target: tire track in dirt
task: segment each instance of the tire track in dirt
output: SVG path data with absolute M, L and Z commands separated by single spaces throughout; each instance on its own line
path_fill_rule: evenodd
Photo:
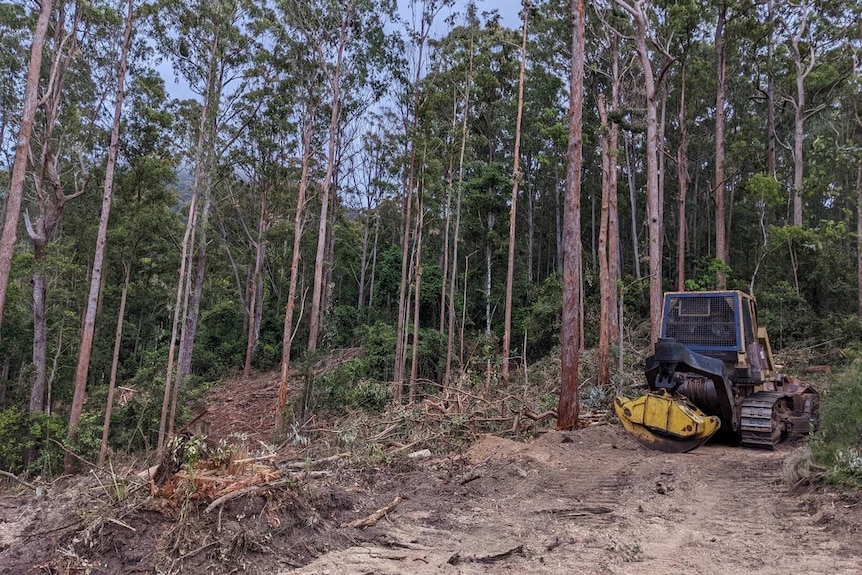
M 836 524 L 835 515 L 818 511 L 821 500 L 791 493 L 778 481 L 784 453 L 756 451 L 731 446 L 706 446 L 691 454 L 666 454 L 644 450 L 616 426 L 601 426 L 568 434 L 549 432 L 529 445 L 489 436 L 479 441 L 465 454 L 469 465 L 454 477 L 422 472 L 379 486 L 381 493 L 403 492 L 409 497 L 390 517 L 366 543 L 326 554 L 295 573 L 310 574 L 387 574 L 558 573 L 662 575 L 676 573 L 779 575 L 787 573 L 846 574 L 862 572 L 862 544 L 857 537 L 862 513 L 854 508 Z

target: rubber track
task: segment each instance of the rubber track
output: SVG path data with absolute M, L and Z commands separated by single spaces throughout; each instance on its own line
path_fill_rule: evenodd
M 743 400 L 741 410 L 741 442 L 743 446 L 748 447 L 774 449 L 776 441 L 773 432 L 773 410 L 776 403 L 787 394 L 782 392 L 761 391 L 748 396 Z

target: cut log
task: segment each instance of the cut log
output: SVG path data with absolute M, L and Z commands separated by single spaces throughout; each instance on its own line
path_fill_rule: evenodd
M 388 513 L 394 509 L 401 501 L 406 498 L 399 494 L 390 504 L 380 509 L 365 517 L 348 522 L 341 523 L 341 528 L 350 527 L 357 528 L 373 526 Z

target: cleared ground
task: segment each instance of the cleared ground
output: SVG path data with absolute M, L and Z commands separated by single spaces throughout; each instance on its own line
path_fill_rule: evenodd
M 336 463 L 331 475 L 298 486 L 239 497 L 216 512 L 204 513 L 205 503 L 185 500 L 181 504 L 148 496 L 143 488 L 120 503 L 110 502 L 104 483 L 87 476 L 59 480 L 41 497 L 27 490 L 10 489 L 0 500 L 0 573 L 191 573 L 414 574 L 497 573 L 672 574 L 676 573 L 851 574 L 862 573 L 862 506 L 859 495 L 827 490 L 790 490 L 780 479 L 783 459 L 792 447 L 772 452 L 709 444 L 692 453 L 670 455 L 645 450 L 615 425 L 598 425 L 572 433 L 548 432 L 529 444 L 488 436 L 479 439 L 464 454 L 416 461 L 407 458 L 379 468 L 357 467 L 348 460 Z M 371 528 L 340 527 L 342 523 L 368 514 L 391 503 L 399 494 L 405 498 Z

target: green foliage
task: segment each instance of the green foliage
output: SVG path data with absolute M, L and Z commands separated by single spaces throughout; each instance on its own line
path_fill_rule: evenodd
M 167 348 L 157 348 L 141 355 L 140 364 L 132 377 L 123 382 L 124 387 L 136 390 L 127 401 L 115 404 L 112 416 L 111 432 L 109 440 L 112 448 L 131 452 L 151 448 L 156 442 L 164 391 L 167 354 Z
M 756 173 L 746 182 L 744 187 L 746 192 L 765 204 L 771 207 L 781 205 L 784 200 L 781 194 L 781 186 L 777 180 L 772 175 L 761 173 Z
M 685 283 L 687 291 L 700 291 L 715 290 L 717 287 L 717 278 L 719 273 L 724 273 L 726 276 L 730 274 L 732 270 L 726 263 L 714 258 L 704 258 L 697 263 L 696 268 L 696 277 L 692 279 L 687 279 Z
M 216 303 L 213 307 L 202 313 L 199 322 L 199 333 L 195 341 L 193 364 L 193 372 L 204 380 L 213 381 L 223 376 L 231 369 L 241 365 L 246 351 L 246 335 L 243 331 L 243 313 L 239 304 L 232 300 L 226 299 Z
M 314 383 L 318 394 L 313 403 L 339 412 L 343 412 L 350 408 L 358 408 L 373 411 L 380 411 L 391 402 L 392 395 L 390 387 L 378 381 L 365 378 L 366 366 L 360 358 L 341 365 L 332 372 Z
M 78 426 L 78 431 L 71 444 L 67 445 L 69 449 L 84 460 L 91 461 L 95 460 L 99 450 L 101 443 L 102 424 L 104 415 L 97 410 L 96 412 L 85 412 L 82 416 Z
M 812 455 L 816 462 L 828 468 L 832 480 L 842 482 L 851 482 L 862 486 L 862 360 L 855 360 L 848 369 L 838 376 L 828 391 L 821 399 L 820 416 L 820 426 L 811 443 Z
M 370 374 L 369 376 L 381 381 L 391 380 L 394 360 L 394 353 L 396 341 L 396 327 L 379 320 L 372 325 L 364 325 L 359 328 L 358 332 L 364 348 L 364 354 L 362 360 L 364 364 L 364 374 Z
M 360 314 L 355 306 L 347 305 L 340 305 L 334 311 L 334 316 L 331 321 L 333 322 L 332 331 L 333 331 L 332 344 L 335 348 L 342 347 L 346 347 L 354 345 L 356 328 L 359 324 Z
M 837 340 L 850 344 L 857 333 L 855 317 L 857 306 L 857 279 L 854 259 L 846 256 L 854 251 L 856 241 L 843 222 L 824 221 L 816 228 L 800 228 L 792 226 L 774 226 L 770 228 L 769 245 L 756 288 L 761 320 L 768 327 L 773 343 L 779 347 L 803 340 Z M 835 331 L 836 324 L 842 326 L 841 330 Z
M 436 381 L 441 377 L 445 368 L 445 359 L 447 344 L 447 337 L 435 329 L 424 328 L 420 328 L 419 333 L 419 346 L 417 358 L 418 366 L 418 374 L 419 378 Z M 410 347 L 408 347 L 408 353 L 412 355 L 412 342 Z
M 814 313 L 810 306 L 788 281 L 778 281 L 758 292 L 758 316 L 761 323 L 766 326 L 772 342 L 780 348 L 793 341 L 803 340 L 809 336 L 814 317 Z
M 24 458 L 27 447 L 28 428 L 26 415 L 16 407 L 9 407 L 0 412 L 0 469 L 16 472 L 20 472 L 23 468 Z
M 16 407 L 8 407 L 0 412 L 0 469 L 15 473 L 20 473 L 28 470 L 46 477 L 51 477 L 61 471 L 64 452 L 61 446 L 66 436 L 66 425 L 64 419 L 54 414 L 35 413 L 29 414 Z
M 528 352 L 530 352 L 532 361 L 532 349 L 538 350 L 542 355 L 559 344 L 561 322 L 562 300 L 562 284 L 559 277 L 555 275 L 547 278 L 540 287 L 538 295 L 523 323 L 523 329 L 527 332 L 529 344 Z

